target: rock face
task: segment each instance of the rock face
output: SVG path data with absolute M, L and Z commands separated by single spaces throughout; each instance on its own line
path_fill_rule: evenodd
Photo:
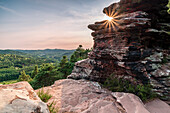
M 161 103 L 164 106 L 163 109 L 159 109 L 159 113 L 164 113 L 168 113 L 170 110 L 170 106 L 165 103 L 158 99 L 158 100 L 151 101 L 149 104 L 144 105 L 138 97 L 132 94 L 126 93 L 111 92 L 107 90 L 101 88 L 100 86 L 97 82 L 93 82 L 85 80 L 75 80 L 68 79 L 64 80 L 60 80 L 55 82 L 54 85 L 48 87 L 42 88 L 45 92 L 47 91 L 53 96 L 48 102 L 49 105 L 51 102 L 55 102 L 56 104 L 55 108 L 59 110 L 58 112 L 61 113 L 158 113 L 154 111 L 156 110 L 155 106 L 159 106 Z M 37 92 L 42 89 L 39 89 L 35 91 Z
M 0 85 L 0 113 L 49 113 L 49 111 L 46 104 L 41 101 L 32 88 L 28 82 L 21 82 L 17 83 L 8 85 Z
M 153 85 L 153 90 L 163 97 L 162 99 L 167 100 L 165 101 L 170 102 L 170 93 L 169 95 L 170 87 L 170 62 L 169 64 L 170 56 L 170 52 L 169 48 L 170 42 L 170 15 L 168 15 L 166 5 L 168 2 L 168 0 L 120 0 L 120 2 L 112 4 L 108 7 L 104 8 L 103 12 L 107 15 L 114 18 L 110 21 L 106 20 L 92 24 L 87 27 L 94 31 L 92 35 L 94 38 L 94 44 L 92 52 L 89 54 L 89 58 L 76 63 L 72 74 L 68 76 L 68 78 L 79 79 L 85 79 L 102 82 L 110 75 L 114 73 L 118 77 L 122 77 L 128 79 L 132 81 L 136 78 L 139 83 L 143 83 L 145 84 L 149 82 Z

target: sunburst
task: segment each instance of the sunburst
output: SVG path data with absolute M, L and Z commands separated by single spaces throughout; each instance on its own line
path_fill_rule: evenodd
M 116 12 L 114 8 L 113 9 L 109 8 L 109 10 L 107 10 L 105 9 L 106 16 L 105 14 L 104 18 L 105 22 L 101 25 L 104 26 L 105 29 L 109 29 L 109 32 L 113 31 L 112 30 L 116 31 L 119 26 L 120 21 L 116 18 L 119 18 L 119 14 L 117 10 Z

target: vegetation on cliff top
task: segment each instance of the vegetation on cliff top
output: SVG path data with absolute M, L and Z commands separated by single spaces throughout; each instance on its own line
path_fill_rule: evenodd
M 156 98 L 157 96 L 152 90 L 152 88 L 150 84 L 144 84 L 146 85 L 140 84 L 135 84 L 125 79 L 121 78 L 117 78 L 113 75 L 115 74 L 113 74 L 109 76 L 104 83 L 103 86 L 108 89 L 114 92 L 119 92 L 132 93 L 136 95 L 143 101 L 147 101 L 151 99 Z
M 47 103 L 52 96 L 53 95 L 49 94 L 48 89 L 45 93 L 44 90 L 43 88 L 41 89 L 37 92 L 37 94 L 39 97 L 43 102 Z M 47 105 L 50 112 L 51 113 L 58 113 L 58 108 L 55 107 L 56 103 L 57 102 L 52 101 L 54 102 L 52 102 Z
M 74 66 L 74 63 L 80 60 L 87 58 L 88 54 L 89 51 L 90 53 L 90 50 L 88 49 L 83 49 L 82 45 L 80 45 L 73 54 L 72 54 L 70 59 L 67 58 L 67 56 L 63 56 L 63 57 L 59 63 L 51 64 L 47 63 L 49 64 L 42 64 L 38 69 L 37 65 L 32 73 L 32 77 L 34 77 L 32 81 L 30 83 L 34 89 L 37 89 L 45 86 L 49 86 L 53 84 L 56 80 L 63 79 L 65 79 L 70 73 L 71 75 L 72 70 Z

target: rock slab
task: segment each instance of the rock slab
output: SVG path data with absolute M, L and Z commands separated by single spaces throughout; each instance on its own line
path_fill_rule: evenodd
M 67 79 L 63 80 L 60 80 L 55 82 L 52 86 L 42 88 L 45 92 L 47 91 L 53 96 L 48 102 L 49 105 L 52 101 L 56 103 L 55 109 L 56 107 L 59 111 L 59 113 L 155 113 L 154 111 L 154 107 L 163 103 L 164 107 L 159 109 L 160 113 L 169 113 L 165 111 L 168 110 L 170 111 L 170 107 L 164 102 L 158 99 L 158 103 L 152 102 L 152 101 L 148 104 L 144 105 L 140 99 L 136 96 L 134 94 L 126 93 L 115 92 L 111 92 L 105 89 L 101 88 L 101 86 L 96 82 L 89 81 L 85 80 L 77 80 Z M 37 92 L 42 89 L 39 89 L 35 91 Z
M 43 102 L 42 102 L 33 89 L 28 82 L 21 82 L 17 83 L 8 85 L 0 85 L 0 113 L 49 113 L 49 111 L 47 105 Z

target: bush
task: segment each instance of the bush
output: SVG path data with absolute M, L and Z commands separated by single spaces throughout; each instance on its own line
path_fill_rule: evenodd
M 46 103 L 47 101 L 48 103 L 48 101 L 52 96 L 51 94 L 50 96 L 48 89 L 47 92 L 44 92 L 43 88 L 40 90 L 39 90 L 37 94 L 42 101 Z M 47 105 L 49 109 L 50 113 L 58 113 L 58 108 L 55 108 L 56 102 L 53 101 L 53 102 Z
M 168 2 L 167 7 L 169 8 L 167 12 L 170 14 L 170 0 L 169 0 L 169 4 Z
M 44 92 L 43 87 L 42 89 L 37 92 L 39 93 L 37 93 L 40 99 L 44 102 L 48 102 L 48 100 L 53 96 L 51 95 L 50 95 L 48 91 L 46 92 Z
M 107 78 L 103 85 L 105 87 L 110 90 L 114 92 L 119 92 L 132 93 L 138 96 L 142 101 L 146 101 L 157 97 L 156 92 L 155 94 L 152 90 L 152 88 L 150 84 L 144 84 L 146 85 L 140 84 L 134 84 L 131 82 L 122 78 L 119 78 L 119 79 L 115 77 L 113 76 L 115 75 L 111 75 L 111 76 Z
M 48 105 L 48 106 L 50 113 L 58 113 L 58 108 L 55 108 L 56 102 L 53 101 L 53 102 Z
M 38 73 L 30 83 L 33 88 L 36 89 L 46 86 L 50 86 L 50 85 L 54 84 L 55 81 L 61 79 L 63 79 L 63 77 L 62 73 L 59 72 L 58 69 L 53 66 L 54 65 L 48 64 L 43 64 L 39 70 L 39 71 Z

